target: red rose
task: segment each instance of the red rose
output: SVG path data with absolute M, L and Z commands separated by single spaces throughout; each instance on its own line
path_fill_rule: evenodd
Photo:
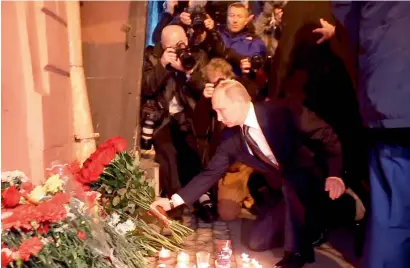
M 19 203 L 22 196 L 18 190 L 15 186 L 11 186 L 2 192 L 3 203 L 6 208 L 11 208 L 16 207 Z
M 87 237 L 85 233 L 80 231 L 77 232 L 77 237 L 81 240 L 83 241 L 86 240 Z
M 86 168 L 91 164 L 93 155 L 91 155 L 88 159 L 84 160 L 86 161 L 84 162 L 82 167 L 83 169 Z
M 118 154 L 119 153 L 125 151 L 127 147 L 127 143 L 125 139 L 121 137 L 115 137 L 111 139 L 110 139 L 111 144 L 112 144 Z
M 108 147 L 103 150 L 99 152 L 99 153 L 94 161 L 96 161 L 100 163 L 105 166 L 106 165 L 110 164 L 111 161 L 115 158 L 116 154 L 114 147 Z
M 99 178 L 102 173 L 103 173 L 105 166 L 100 163 L 96 162 L 92 162 L 92 163 L 88 168 L 88 170 L 90 174 L 89 178 L 89 182 L 93 182 L 98 181 Z
M 81 171 L 81 176 L 78 181 L 82 182 L 83 183 L 87 183 L 89 180 L 90 174 L 90 170 L 87 168 L 83 168 Z

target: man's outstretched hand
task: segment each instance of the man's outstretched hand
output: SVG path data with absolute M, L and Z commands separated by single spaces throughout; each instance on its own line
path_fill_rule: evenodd
M 317 42 L 317 44 L 320 44 L 330 39 L 334 36 L 335 32 L 335 26 L 334 26 L 325 20 L 321 18 L 320 20 L 321 28 L 314 29 L 312 32 L 321 34 L 322 36 Z
M 157 210 L 157 205 L 166 211 L 172 210 L 171 209 L 171 204 L 169 199 L 167 198 L 159 198 L 150 205 L 151 208 L 155 210 Z

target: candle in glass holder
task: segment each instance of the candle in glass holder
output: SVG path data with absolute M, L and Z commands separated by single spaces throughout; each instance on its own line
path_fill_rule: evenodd
M 189 259 L 189 255 L 185 252 L 183 251 L 179 253 L 177 257 L 177 264 L 186 264 L 188 265 L 190 261 Z
M 253 259 L 252 258 L 251 263 L 252 267 L 258 268 L 261 267 L 261 266 L 257 260 Z
M 250 263 L 250 259 L 248 254 L 244 253 L 242 253 L 241 256 L 242 266 L 245 267 L 249 267 Z
M 210 254 L 210 253 L 205 251 L 201 251 L 196 253 L 197 261 L 197 268 L 209 268 Z
M 162 263 L 168 262 L 171 258 L 171 254 L 170 250 L 164 248 L 163 247 L 159 253 L 159 262 Z

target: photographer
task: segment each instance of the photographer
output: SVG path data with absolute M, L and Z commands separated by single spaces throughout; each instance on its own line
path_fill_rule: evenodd
M 257 17 L 254 23 L 255 27 L 255 34 L 259 36 L 265 44 L 267 48 L 267 56 L 273 56 L 277 46 L 279 40 L 281 35 L 281 21 L 283 13 L 283 9 L 285 5 L 285 1 L 271 1 L 273 2 L 268 1 L 264 3 L 264 4 L 262 13 Z
M 142 144 L 150 145 L 149 141 L 153 143 L 156 154 L 156 160 L 160 165 L 160 182 L 165 195 L 170 196 L 191 180 L 201 170 L 201 164 L 198 153 L 198 148 L 192 125 L 192 116 L 193 110 L 202 93 L 205 84 L 200 71 L 208 58 L 203 51 L 191 52 L 188 46 L 188 39 L 183 28 L 176 25 L 165 26 L 162 32 L 161 41 L 154 47 L 148 47 L 145 53 L 144 66 L 144 72 L 142 84 L 142 96 L 148 105 L 156 104 L 157 110 L 142 116 Z M 204 195 L 200 199 L 202 205 L 199 210 L 201 218 L 205 221 L 213 221 L 212 208 L 209 203 L 209 197 Z M 151 116 L 152 113 L 161 113 L 160 117 Z M 147 109 L 146 104 L 143 108 L 143 114 Z
M 245 76 L 255 81 L 261 89 L 264 87 L 267 79 L 265 73 L 263 72 L 266 53 L 266 47 L 262 40 L 250 32 L 247 26 L 253 18 L 249 13 L 246 7 L 242 3 L 238 2 L 230 5 L 227 12 L 227 26 L 219 29 L 215 29 L 215 23 L 208 15 L 206 21 L 203 22 L 206 29 L 206 38 L 202 45 L 208 49 L 208 53 L 216 57 L 221 57 L 226 59 L 233 67 L 235 75 L 240 76 Z M 181 22 L 185 24 L 195 24 L 195 20 L 190 17 L 197 18 L 196 21 L 200 21 L 197 16 L 183 12 L 181 15 Z

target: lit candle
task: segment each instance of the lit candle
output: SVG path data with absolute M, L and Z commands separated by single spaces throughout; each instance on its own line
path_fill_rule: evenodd
M 170 250 L 164 248 L 163 247 L 159 253 L 159 262 L 163 262 L 167 261 L 171 258 L 171 254 Z
M 183 251 L 179 253 L 177 257 L 177 264 L 189 264 L 189 256 L 185 251 L 184 253 Z
M 242 253 L 241 257 L 243 265 L 244 264 L 249 264 L 250 260 L 249 255 L 245 253 Z

